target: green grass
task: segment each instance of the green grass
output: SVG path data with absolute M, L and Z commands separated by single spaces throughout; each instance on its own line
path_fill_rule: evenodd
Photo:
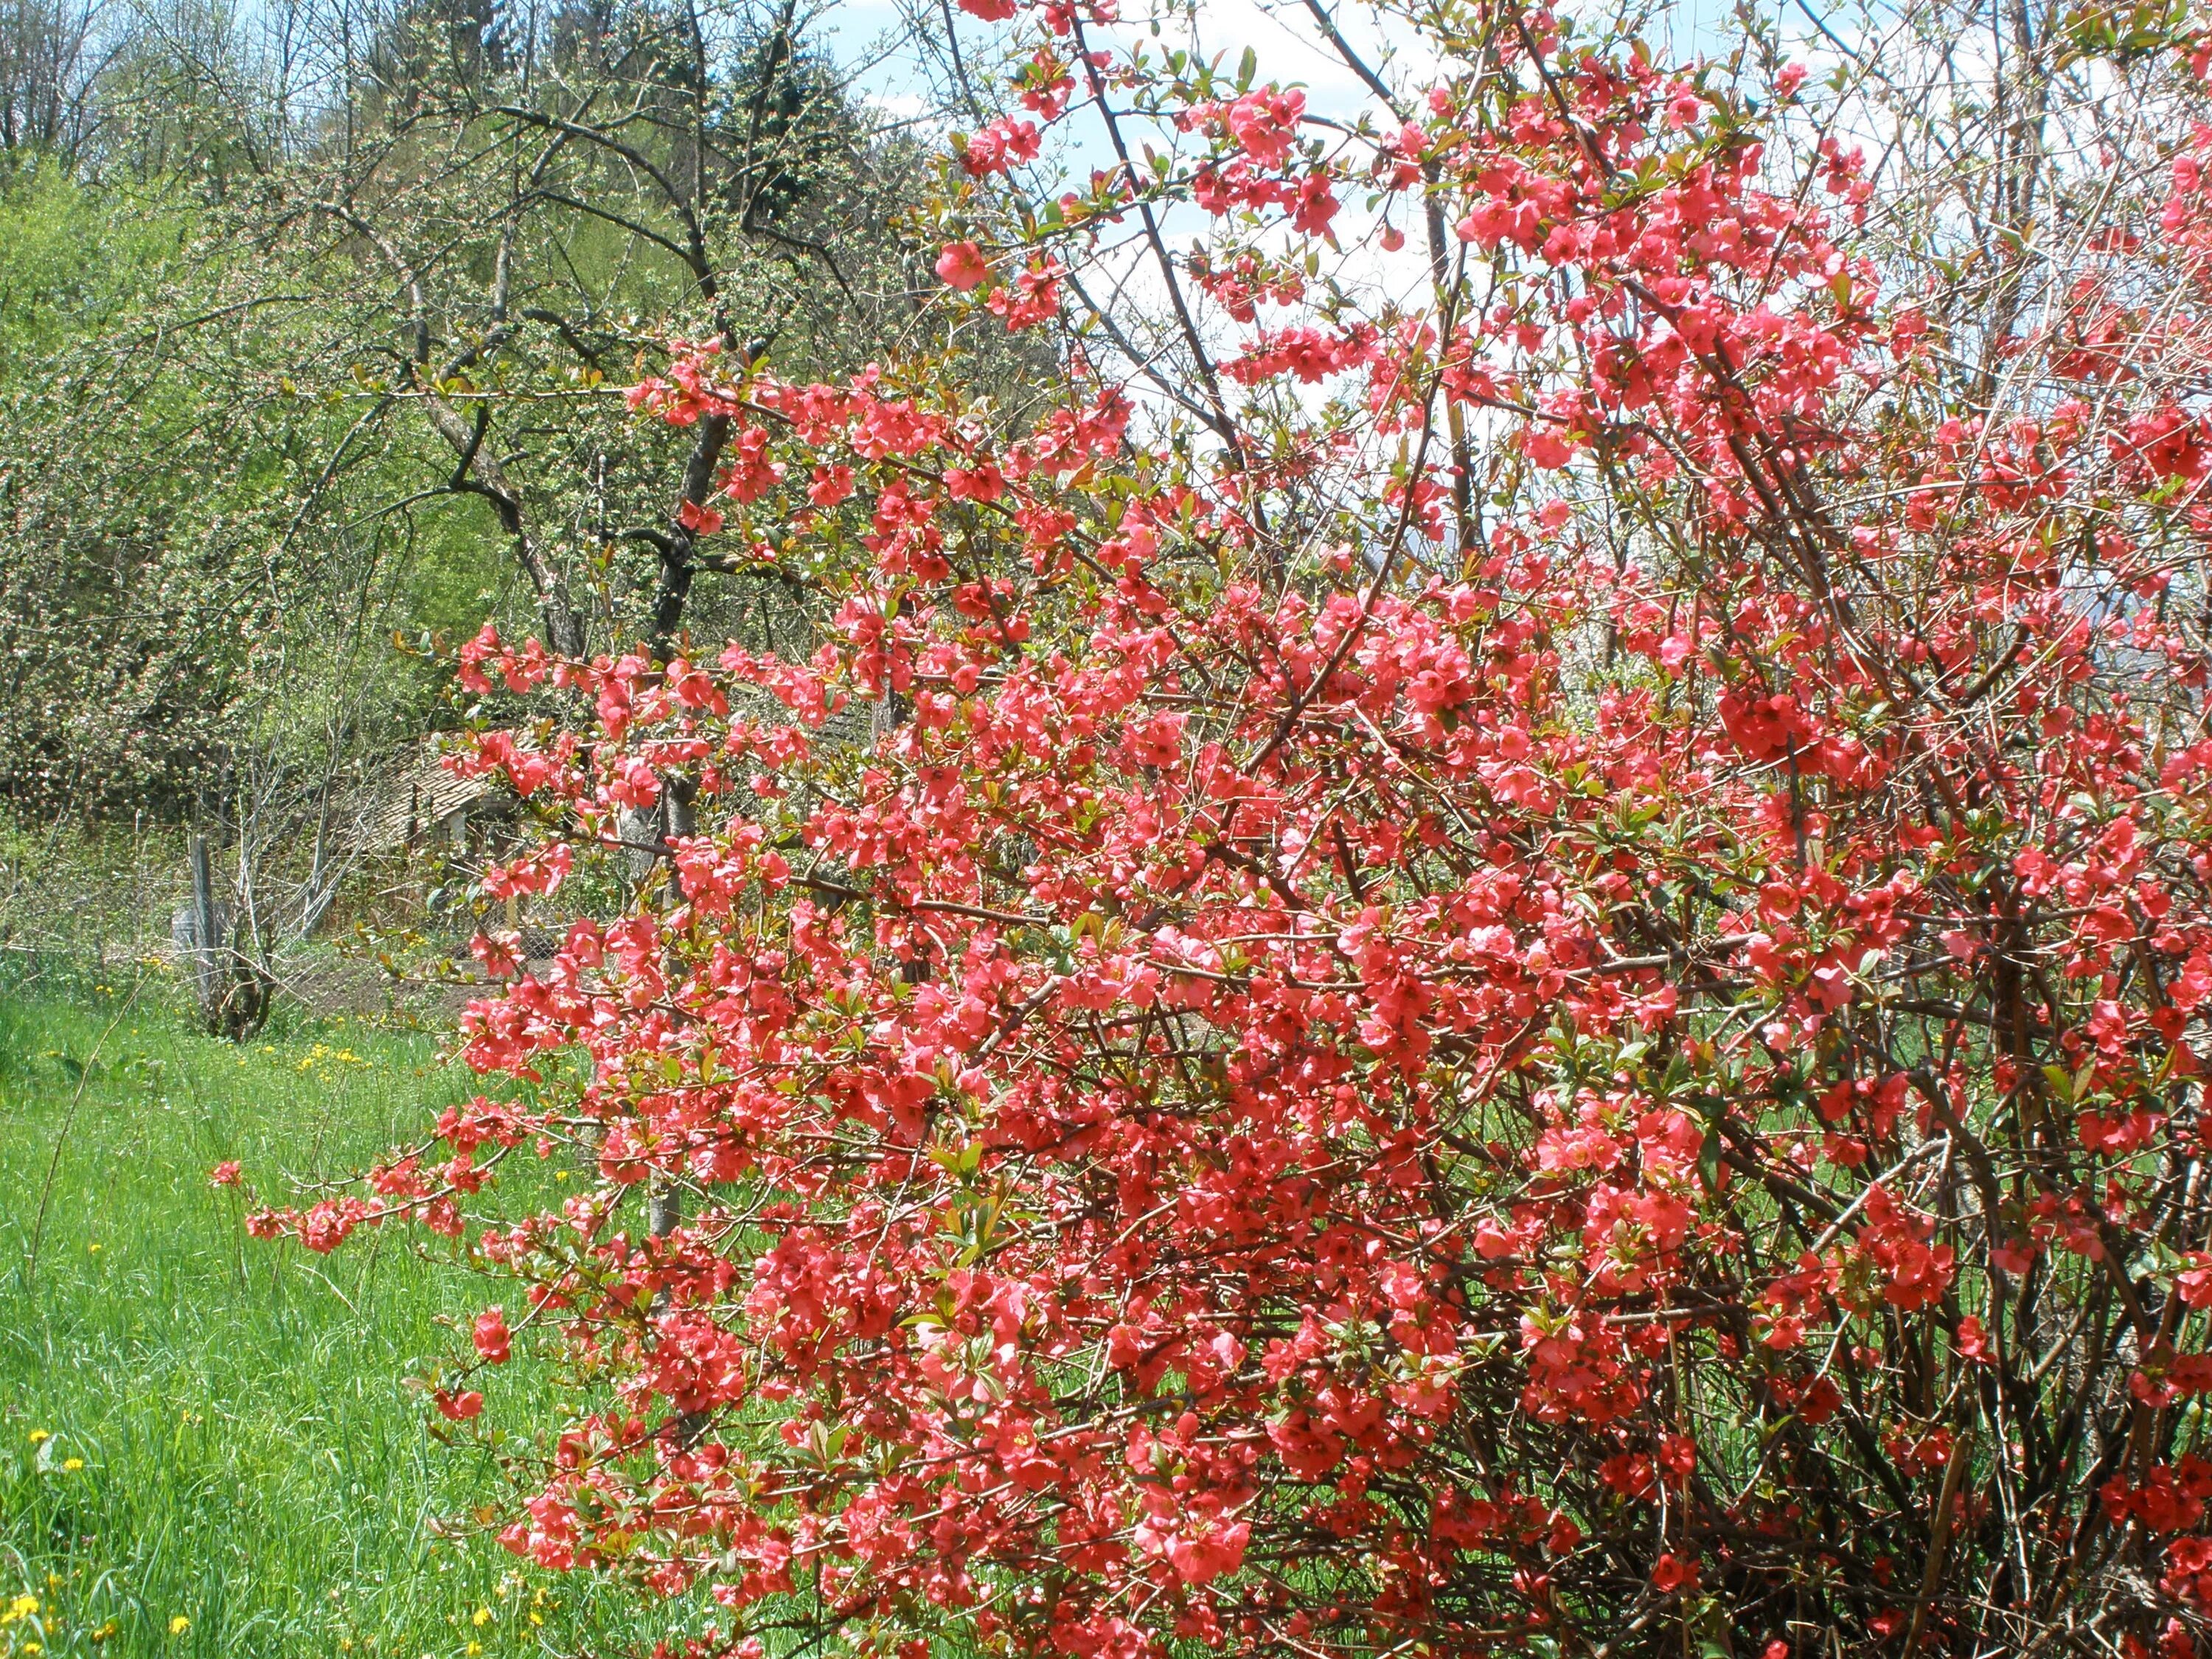
M 613 1586 L 526 1569 L 488 1537 L 439 1535 L 433 1524 L 500 1494 L 480 1455 L 434 1443 L 409 1369 L 460 1345 L 453 1322 L 498 1296 L 458 1267 L 416 1255 L 421 1232 L 364 1235 L 328 1259 L 244 1238 L 239 1197 L 209 1185 L 210 1166 L 236 1158 L 269 1189 L 289 1173 L 345 1170 L 410 1135 L 471 1086 L 424 1036 L 339 1022 L 313 1024 L 240 1048 L 191 1034 L 147 991 L 131 1006 L 119 990 L 77 1006 L 0 996 L 0 1616 L 36 1596 L 39 1612 L 0 1626 L 0 1654 L 246 1656 L 451 1656 L 631 1650 L 668 1629 Z M 518 1364 L 500 1386 L 533 1387 Z

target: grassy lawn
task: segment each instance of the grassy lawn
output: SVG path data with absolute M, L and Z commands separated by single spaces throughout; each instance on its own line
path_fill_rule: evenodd
M 210 1188 L 207 1170 L 236 1158 L 270 1190 L 280 1171 L 342 1170 L 408 1134 L 469 1086 L 425 1036 L 337 1021 L 307 1024 L 240 1048 L 190 1034 L 149 988 L 130 1004 L 122 988 L 82 1005 L 0 997 L 0 1654 L 274 1656 L 283 1655 L 462 1656 L 644 1647 L 666 1627 L 584 1577 L 527 1571 L 487 1538 L 440 1538 L 432 1523 L 497 1493 L 488 1468 L 428 1439 L 422 1397 L 404 1386 L 410 1362 L 457 1346 L 449 1321 L 492 1297 L 462 1270 L 412 1254 L 422 1234 L 364 1237 L 329 1259 L 245 1239 L 236 1194 Z

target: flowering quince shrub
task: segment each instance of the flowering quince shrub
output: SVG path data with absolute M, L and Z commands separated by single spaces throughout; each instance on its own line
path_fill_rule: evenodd
M 500 1541 L 548 1568 L 604 1570 L 714 1604 L 695 1652 L 761 1654 L 808 1632 L 856 1653 L 1747 1653 L 2212 1654 L 2212 1194 L 2203 1090 L 2212 993 L 2212 138 L 2193 40 L 2166 38 L 2109 64 L 2157 137 L 2098 161 L 2100 221 L 1983 311 L 1882 235 L 1873 164 L 1799 111 L 1802 71 L 1689 72 L 1531 9 L 1449 8 L 1395 20 L 1426 82 L 1376 90 L 1376 118 L 1322 121 L 1299 90 L 1129 49 L 1096 7 L 963 0 L 1012 40 L 1008 112 L 953 145 L 934 306 L 983 328 L 1067 329 L 1066 393 L 1016 428 L 962 392 L 957 356 L 810 386 L 754 371 L 722 342 L 674 345 L 631 401 L 711 442 L 662 540 L 812 583 L 824 625 L 802 648 L 659 637 L 583 661 L 482 634 L 459 665 L 494 718 L 453 763 L 512 787 L 544 830 L 483 885 L 568 920 L 550 961 L 489 930 L 459 1057 L 495 1085 L 362 1179 L 252 1223 L 324 1251 L 363 1226 L 420 1225 L 503 1280 L 432 1395 L 455 1437 L 483 1437 L 517 1482 Z M 1182 352 L 1116 375 L 1070 279 L 1121 252 L 1161 271 Z M 1024 182 L 1044 131 L 1085 118 L 1125 156 L 1139 121 L 1173 146 L 1054 198 Z M 582 1156 L 596 1179 L 557 1207 L 501 1206 L 502 1164 Z M 1306 256 L 1404 249 L 1413 297 L 1364 304 Z M 501 1388 L 518 1362 L 562 1367 L 573 1410 L 535 1417 Z M 584 869 L 629 873 L 617 907 L 573 901 Z

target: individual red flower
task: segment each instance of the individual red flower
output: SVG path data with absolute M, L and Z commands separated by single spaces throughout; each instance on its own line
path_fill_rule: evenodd
M 484 1397 L 480 1391 L 471 1390 L 457 1394 L 440 1389 L 432 1394 L 433 1404 L 441 1415 L 453 1421 L 466 1421 L 480 1414 L 484 1406 Z
M 724 526 L 724 515 L 717 509 L 685 499 L 679 503 L 676 514 L 677 521 L 696 535 L 709 535 L 718 532 Z
M 990 275 L 990 267 L 978 245 L 970 240 L 947 244 L 942 250 L 935 264 L 936 273 L 949 287 L 960 291 L 971 290 L 986 282 Z
M 1695 1589 L 1698 1577 L 1698 1566 L 1695 1559 L 1684 1559 L 1670 1553 L 1660 1555 L 1650 1575 L 1653 1587 L 1663 1595 L 1669 1595 L 1686 1588 Z
M 502 1308 L 494 1307 L 478 1315 L 472 1325 L 473 1343 L 479 1355 L 487 1362 L 495 1364 L 505 1364 L 511 1356 L 511 1334 L 505 1322 Z

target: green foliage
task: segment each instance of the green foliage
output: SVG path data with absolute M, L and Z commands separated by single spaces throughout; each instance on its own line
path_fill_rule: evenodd
M 94 192 L 53 164 L 26 169 L 0 191 L 0 378 L 16 382 L 27 369 L 66 348 L 108 331 L 132 307 L 142 304 L 190 234 L 191 218 L 172 200 Z
M 628 644 L 645 628 L 663 573 L 654 539 L 684 488 L 690 439 L 627 422 L 620 389 L 669 336 L 767 342 L 779 372 L 802 378 L 851 373 L 919 325 L 913 290 L 927 275 L 902 224 L 921 182 L 908 143 L 879 131 L 785 12 L 720 0 L 708 21 L 644 0 L 570 8 L 530 23 L 465 0 L 430 0 L 361 19 L 367 52 L 327 66 L 312 110 L 257 80 L 250 27 L 176 0 L 131 23 L 105 81 L 101 144 L 18 165 L 0 192 L 0 795 L 25 813 L 221 823 L 228 840 L 319 817 L 337 781 L 450 720 L 438 647 L 492 617 L 578 650 Z M 720 574 L 691 593 L 690 620 L 708 633 L 768 627 L 802 602 L 796 587 Z M 1010 387 L 1036 373 L 1007 350 Z
M 339 574 L 356 611 L 376 586 L 335 538 L 302 544 L 299 501 L 303 485 L 325 466 L 326 434 L 343 411 L 303 410 L 283 371 L 297 337 L 276 296 L 239 296 L 210 239 L 218 227 L 180 190 L 136 191 L 70 180 L 48 167 L 20 178 L 0 201 L 0 486 L 12 508 L 0 529 L 0 641 L 9 668 L 0 708 L 0 788 L 26 805 L 168 815 L 204 786 L 202 775 L 277 663 L 298 666 L 298 625 L 332 639 Z

